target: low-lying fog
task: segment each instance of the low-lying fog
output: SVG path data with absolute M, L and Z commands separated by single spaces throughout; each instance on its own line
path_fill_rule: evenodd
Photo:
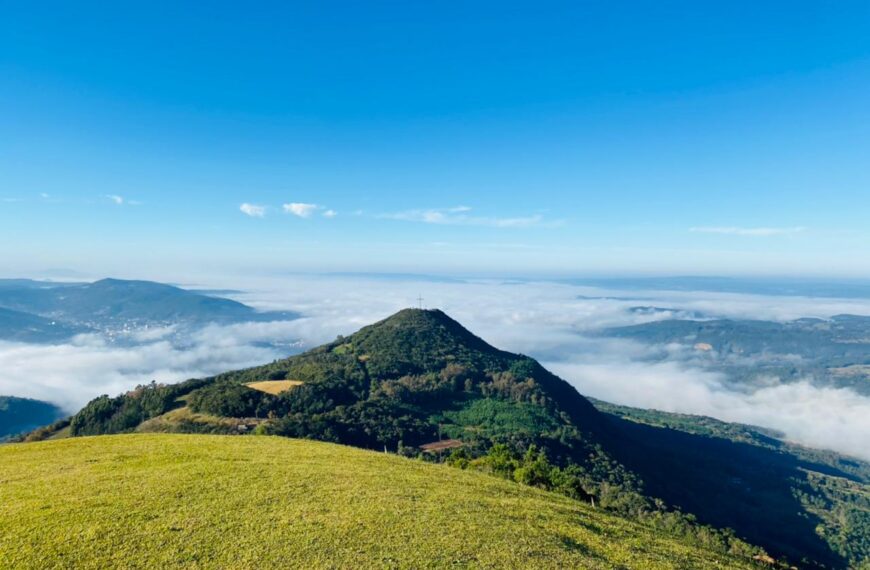
M 723 420 L 755 424 L 778 429 L 796 442 L 827 448 L 870 459 L 870 399 L 847 389 L 819 388 L 806 381 L 784 385 L 774 378 L 763 386 L 736 390 L 721 374 L 700 368 L 690 352 L 647 346 L 625 340 L 597 338 L 589 334 L 603 327 L 640 323 L 679 316 L 683 310 L 724 317 L 781 320 L 810 316 L 823 317 L 844 313 L 870 315 L 870 299 L 833 299 L 699 292 L 617 291 L 545 282 L 462 281 L 349 277 L 290 276 L 278 279 L 216 279 L 188 287 L 230 288 L 245 291 L 232 297 L 260 309 L 295 310 L 306 316 L 294 321 L 205 327 L 180 343 L 168 330 L 143 332 L 132 346 L 117 346 L 95 335 L 84 335 L 67 344 L 50 346 L 0 342 L 0 394 L 38 398 L 58 403 L 72 412 L 98 394 L 117 394 L 145 381 L 172 382 L 263 363 L 288 355 L 286 349 L 274 348 L 270 342 L 293 343 L 303 351 L 387 316 L 401 308 L 417 305 L 418 294 L 427 308 L 440 308 L 496 347 L 533 356 L 575 386 L 581 393 L 617 403 L 668 411 L 709 415 Z M 672 308 L 678 312 L 646 314 L 628 310 L 639 305 Z M 669 350 L 667 360 L 651 362 L 646 358 L 652 350 Z

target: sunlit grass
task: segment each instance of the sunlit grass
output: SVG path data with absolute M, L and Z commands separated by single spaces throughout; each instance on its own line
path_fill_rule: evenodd
M 272 437 L 136 434 L 72 439 L 0 447 L 0 568 L 361 568 L 501 567 L 508 568 L 740 568 L 748 565 L 690 547 L 643 526 L 611 516 L 570 499 L 481 474 L 337 445 Z
M 276 380 L 272 381 L 265 381 L 253 382 L 245 384 L 249 388 L 273 395 L 277 395 L 303 384 L 303 381 L 289 380 Z

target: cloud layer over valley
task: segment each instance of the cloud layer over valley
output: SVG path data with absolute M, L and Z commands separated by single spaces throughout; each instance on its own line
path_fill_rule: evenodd
M 404 307 L 416 305 L 420 294 L 425 306 L 441 308 L 472 331 L 500 348 L 531 355 L 574 385 L 583 394 L 626 405 L 697 414 L 779 429 L 790 439 L 813 446 L 829 448 L 870 459 L 865 441 L 870 437 L 870 399 L 850 389 L 815 386 L 807 379 L 786 384 L 773 377 L 763 385 L 735 386 L 723 373 L 702 366 L 694 352 L 681 346 L 651 346 L 628 340 L 602 337 L 595 333 L 602 328 L 696 315 L 777 320 L 829 316 L 845 313 L 870 315 L 870 300 L 834 299 L 697 292 L 612 291 L 550 282 L 465 281 L 440 279 L 291 276 L 279 278 L 211 279 L 195 286 L 244 290 L 232 297 L 262 310 L 293 310 L 305 315 L 299 320 L 206 327 L 183 338 L 151 331 L 127 346 L 108 343 L 97 335 L 85 335 L 63 345 L 32 345 L 0 342 L 0 393 L 49 400 L 73 411 L 98 394 L 117 394 L 147 381 L 172 382 L 263 363 L 332 340 L 337 334 L 349 334 Z

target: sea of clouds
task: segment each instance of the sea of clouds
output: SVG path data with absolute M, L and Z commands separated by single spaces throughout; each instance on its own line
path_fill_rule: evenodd
M 702 415 L 779 429 L 790 439 L 811 446 L 829 448 L 870 460 L 870 399 L 848 389 L 820 388 L 807 381 L 787 384 L 775 380 L 752 388 L 733 386 L 723 374 L 703 368 L 692 353 L 675 347 L 653 347 L 626 340 L 597 337 L 594 333 L 604 327 L 643 323 L 693 312 L 722 317 L 785 320 L 809 316 L 822 318 L 844 313 L 870 315 L 870 300 L 796 297 L 701 292 L 617 291 L 550 282 L 431 280 L 420 278 L 380 278 L 349 276 L 292 276 L 268 278 L 213 278 L 190 286 L 241 289 L 231 297 L 263 310 L 294 310 L 305 317 L 291 321 L 206 327 L 179 339 L 171 329 L 142 331 L 131 343 L 115 345 L 96 335 L 83 335 L 62 346 L 0 343 L 0 393 L 53 401 L 71 412 L 99 394 L 117 394 L 149 381 L 172 382 L 260 364 L 318 345 L 386 317 L 403 307 L 416 306 L 422 294 L 424 307 L 438 307 L 498 348 L 531 355 L 575 386 L 583 394 L 620 404 Z M 640 305 L 674 309 L 647 314 L 629 310 Z M 668 357 L 651 359 L 649 355 L 663 351 Z

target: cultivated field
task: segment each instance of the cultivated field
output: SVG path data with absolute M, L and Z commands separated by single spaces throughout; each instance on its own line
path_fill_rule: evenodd
M 275 381 L 261 381 L 244 384 L 250 388 L 273 395 L 278 395 L 304 383 L 302 381 L 290 380 L 279 380 Z
M 645 569 L 742 568 L 743 564 L 701 551 L 564 497 L 476 473 L 337 445 L 272 437 L 143 434 L 68 439 L 0 447 L 0 569 L 131 568 L 432 568 L 436 567 Z

